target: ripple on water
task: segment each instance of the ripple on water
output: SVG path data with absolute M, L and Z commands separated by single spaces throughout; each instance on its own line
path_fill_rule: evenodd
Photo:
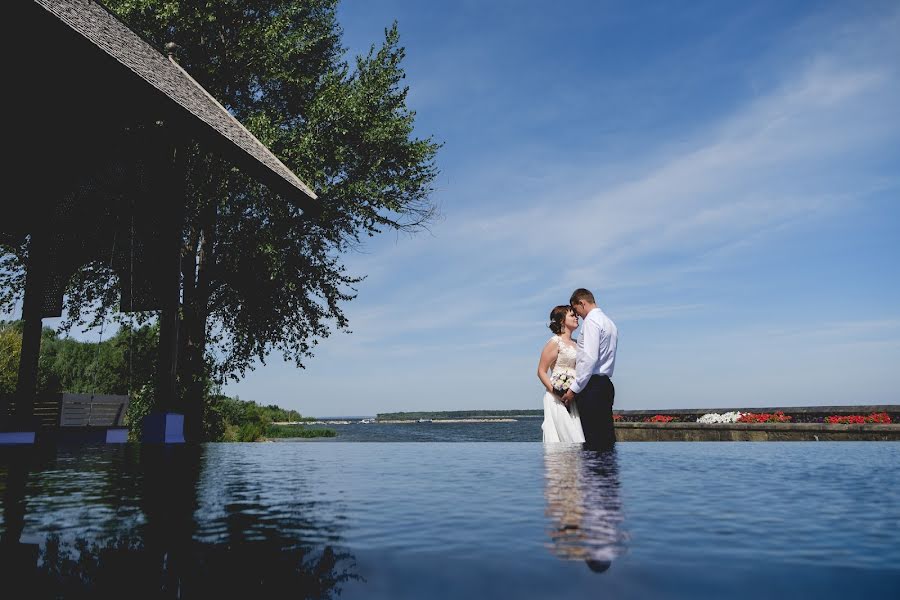
M 148 540 L 168 528 L 189 532 L 187 539 L 208 548 L 277 543 L 279 547 L 340 548 L 357 557 L 358 569 L 371 582 L 364 590 L 378 597 L 378 580 L 413 577 L 415 565 L 442 564 L 471 572 L 472 581 L 497 576 L 533 583 L 522 592 L 536 596 L 544 582 L 565 576 L 577 587 L 584 573 L 615 571 L 634 580 L 622 589 L 654 593 L 655 585 L 667 585 L 662 574 L 701 566 L 717 570 L 701 584 L 709 588 L 757 572 L 790 568 L 824 585 L 829 573 L 848 569 L 879 574 L 880 585 L 897 581 L 900 545 L 900 444 L 884 443 L 676 443 L 620 444 L 614 453 L 593 454 L 572 446 L 519 443 L 331 443 L 323 444 L 216 444 L 170 451 L 148 448 L 93 448 L 66 451 L 25 461 L 0 452 L 0 476 L 5 504 L 3 532 L 11 515 L 24 513 L 22 540 L 42 540 L 52 533 L 67 538 Z

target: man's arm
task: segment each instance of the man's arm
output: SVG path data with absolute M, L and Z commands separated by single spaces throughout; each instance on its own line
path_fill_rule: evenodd
M 596 319 L 592 319 L 590 315 L 584 321 L 581 334 L 583 343 L 580 349 L 579 359 L 576 364 L 576 375 L 575 382 L 570 386 L 570 390 L 576 394 L 581 392 L 586 386 L 597 365 L 599 354 L 600 326 Z

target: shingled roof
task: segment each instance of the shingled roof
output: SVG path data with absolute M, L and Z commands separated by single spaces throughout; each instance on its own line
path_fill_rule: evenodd
M 290 195 L 306 211 L 319 212 L 316 194 L 288 168 L 261 142 L 174 61 L 155 49 L 102 6 L 90 0 L 33 0 L 59 20 L 148 84 L 165 95 L 204 126 L 210 129 L 264 169 L 254 169 L 263 183 L 279 193 Z

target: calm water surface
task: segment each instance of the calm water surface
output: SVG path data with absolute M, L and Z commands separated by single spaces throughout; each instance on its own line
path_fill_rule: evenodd
M 900 588 L 900 443 L 624 443 L 614 453 L 598 454 L 563 445 L 545 448 L 541 443 L 317 443 L 217 444 L 183 448 L 123 447 L 0 451 L 0 489 L 3 499 L 0 581 L 28 584 L 37 596 L 120 596 L 187 597 L 272 595 L 329 598 L 509 598 L 693 598 L 896 597 Z
M 541 425 L 543 417 L 520 417 L 508 422 L 459 422 L 391 423 L 361 423 L 357 421 L 346 424 L 331 424 L 318 427 L 336 430 L 337 438 L 318 438 L 319 441 L 341 442 L 345 441 L 380 442 L 509 442 L 514 441 L 529 442 L 540 441 L 542 438 Z

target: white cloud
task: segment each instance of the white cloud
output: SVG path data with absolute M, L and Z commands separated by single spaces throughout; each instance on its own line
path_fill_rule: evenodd
M 643 176 L 595 194 L 578 197 L 557 188 L 531 205 L 505 204 L 504 213 L 455 215 L 435 231 L 435 237 L 401 243 L 385 255 L 374 253 L 363 269 L 373 262 L 396 267 L 399 260 L 432 261 L 433 273 L 411 283 L 397 276 L 392 304 L 401 296 L 428 299 L 440 324 L 457 315 L 460 322 L 493 304 L 490 296 L 507 295 L 505 302 L 514 302 L 521 288 L 511 282 L 527 281 L 534 286 L 563 291 L 584 280 L 605 287 L 621 285 L 618 280 L 654 280 L 652 269 L 635 269 L 632 262 L 646 257 L 688 254 L 679 269 L 695 268 L 697 257 L 760 235 L 760 231 L 824 213 L 830 215 L 859 200 L 859 194 L 899 183 L 879 175 L 834 182 L 826 192 L 813 176 L 793 177 L 795 173 L 829 168 L 833 162 L 897 135 L 898 121 L 881 122 L 887 100 L 898 90 L 897 81 L 876 67 L 865 73 L 847 73 L 830 61 L 817 61 L 778 90 L 751 103 L 734 116 L 698 135 L 694 151 L 680 153 L 657 165 L 649 165 Z M 448 295 L 446 287 L 456 285 L 465 287 Z M 566 202 L 546 200 L 551 195 Z

